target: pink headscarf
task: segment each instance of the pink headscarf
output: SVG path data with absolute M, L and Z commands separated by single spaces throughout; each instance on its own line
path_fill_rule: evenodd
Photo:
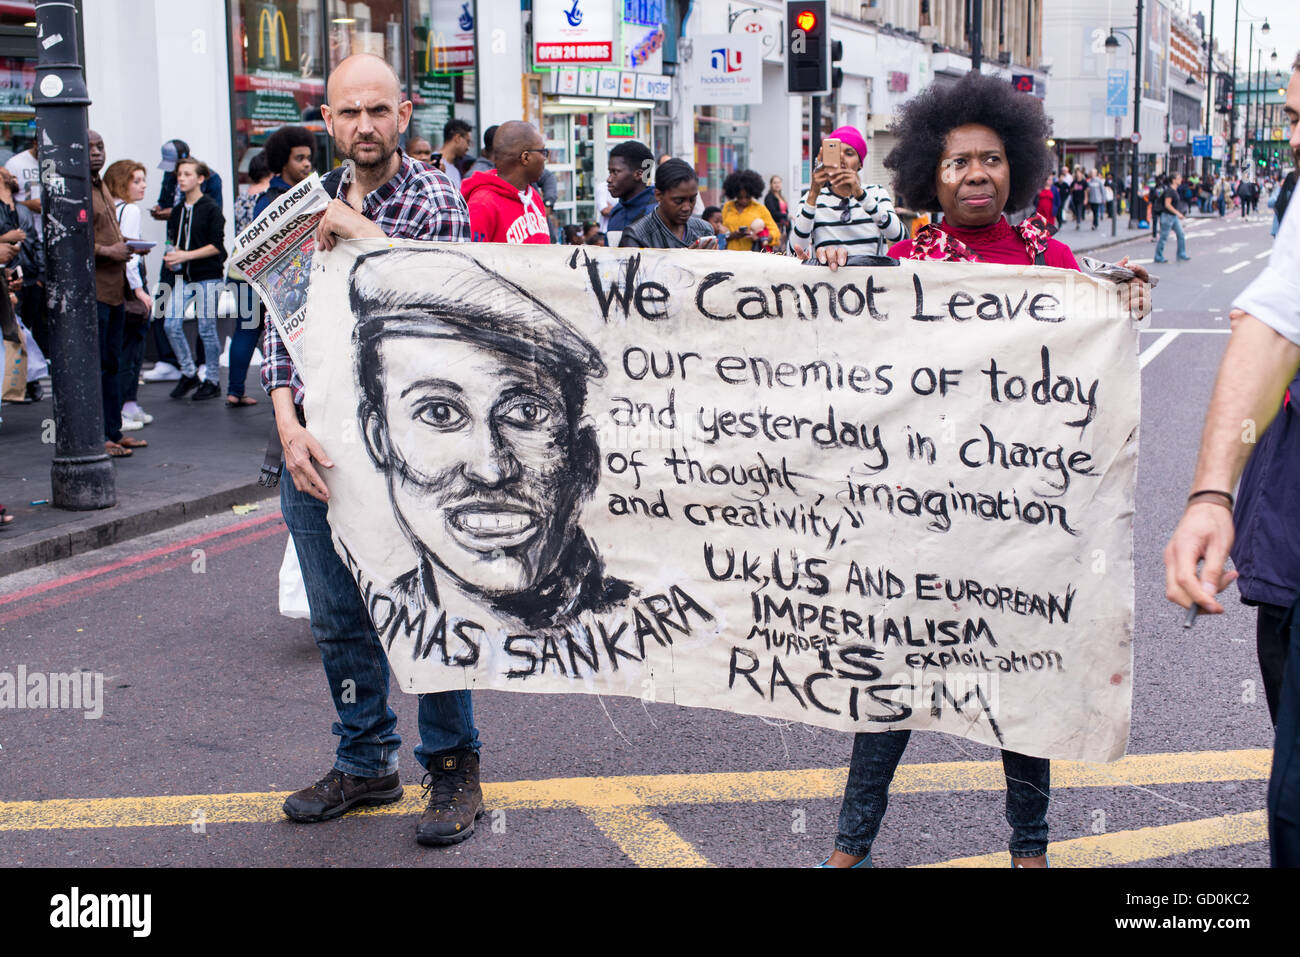
M 858 130 L 849 126 L 842 126 L 830 133 L 828 138 L 837 139 L 851 147 L 857 152 L 861 163 L 865 166 L 867 155 L 867 148 L 865 140 Z

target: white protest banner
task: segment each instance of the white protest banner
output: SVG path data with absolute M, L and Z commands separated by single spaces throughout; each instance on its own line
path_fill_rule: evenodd
M 1116 286 L 1064 269 L 927 262 L 831 271 L 783 257 L 704 251 L 632 251 L 370 240 L 345 242 L 313 263 L 304 367 L 307 424 L 336 465 L 326 472 L 336 547 L 358 583 L 401 688 L 415 692 L 467 688 L 619 694 L 858 731 L 928 728 L 1042 757 L 1113 760 L 1124 752 L 1129 723 L 1133 598 L 1131 537 L 1139 410 L 1135 328 L 1123 317 Z

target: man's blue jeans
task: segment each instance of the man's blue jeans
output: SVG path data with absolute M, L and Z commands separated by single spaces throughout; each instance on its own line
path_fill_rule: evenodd
M 1161 215 L 1160 233 L 1154 256 L 1156 260 L 1164 259 L 1164 249 L 1170 229 L 1173 229 L 1177 237 L 1177 256 L 1181 259 L 1187 257 L 1185 234 L 1183 228 L 1181 220 L 1173 214 L 1165 213 Z
M 835 849 L 852 856 L 863 857 L 869 855 L 887 808 L 889 786 L 910 738 L 910 730 L 896 730 L 876 733 L 856 733 L 848 779 L 839 818 Z M 1003 750 L 1002 755 L 1007 784 L 1006 818 L 1012 829 L 1010 852 L 1013 857 L 1035 857 L 1046 853 L 1048 840 L 1047 814 L 1050 790 L 1050 761 Z
M 176 354 L 182 375 L 192 377 L 196 375 L 197 368 L 184 333 L 184 312 L 190 301 L 194 302 L 199 335 L 204 347 L 207 380 L 213 383 L 219 382 L 219 360 L 221 353 L 217 329 L 217 309 L 220 292 L 225 282 L 219 279 L 186 283 L 178 278 L 166 306 L 165 330 L 169 341 Z
M 342 772 L 363 777 L 381 776 L 397 771 L 401 739 L 396 730 L 396 715 L 388 705 L 389 664 L 354 580 L 334 549 L 326 518 L 327 504 L 296 490 L 286 467 L 280 484 L 282 514 L 291 533 L 303 575 L 310 611 L 311 630 L 321 655 L 338 718 L 331 730 L 339 739 L 334 766 Z M 437 754 L 459 749 L 480 750 L 469 691 L 419 694 L 418 721 L 420 744 L 415 750 L 416 758 L 427 770 Z

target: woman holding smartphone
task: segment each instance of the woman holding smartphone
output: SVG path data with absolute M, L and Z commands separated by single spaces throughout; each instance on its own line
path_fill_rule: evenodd
M 681 159 L 668 159 L 657 167 L 654 180 L 655 196 L 658 203 L 650 212 L 623 230 L 619 247 L 666 249 L 681 248 L 702 249 L 717 249 L 717 241 L 712 226 L 691 214 L 698 195 L 698 177 L 693 167 Z
M 814 256 L 819 247 L 844 246 L 849 254 L 883 254 L 889 245 L 904 238 L 906 230 L 896 211 L 889 191 L 883 185 L 862 185 L 860 173 L 867 151 L 865 140 L 856 129 L 847 126 L 836 129 L 823 143 L 809 189 L 791 225 L 791 247 Z

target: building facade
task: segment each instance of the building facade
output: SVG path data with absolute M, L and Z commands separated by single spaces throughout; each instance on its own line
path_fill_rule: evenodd
M 1169 63 L 1171 12 L 1164 0 L 1148 0 L 1141 25 L 1136 22 L 1134 7 L 1118 7 L 1104 0 L 1045 0 L 1045 13 L 1052 26 L 1044 37 L 1044 55 L 1051 68 L 1052 81 L 1047 90 L 1046 107 L 1054 122 L 1054 134 L 1062 167 L 1115 168 L 1125 177 L 1131 172 L 1132 136 L 1137 131 L 1142 176 L 1165 170 L 1169 154 Z M 1136 78 L 1138 42 L 1142 45 L 1141 79 Z M 1107 51 L 1106 39 L 1113 34 L 1118 40 L 1118 50 Z M 1140 106 L 1134 109 L 1140 84 Z
M 560 223 L 596 219 L 595 188 L 606 176 L 609 149 L 632 138 L 696 165 L 706 201 L 719 202 L 724 175 L 741 167 L 784 178 L 788 198 L 804 190 L 810 174 L 810 98 L 785 94 L 785 4 L 779 0 L 583 0 L 580 18 L 569 0 L 97 0 L 83 3 L 86 67 L 92 124 L 105 138 L 111 159 L 135 157 L 150 167 L 151 205 L 162 176 L 156 168 L 162 142 L 177 137 L 223 176 L 227 221 L 251 159 L 276 127 L 295 122 L 318 136 L 317 165 L 324 172 L 335 163 L 320 111 L 331 71 L 350 53 L 372 52 L 392 65 L 414 105 L 411 132 L 440 145 L 443 125 L 453 115 L 471 124 L 478 147 L 483 128 L 517 117 L 535 123 L 545 135 L 558 188 L 554 214 Z M 832 36 L 844 44 L 842 87 L 822 99 L 822 132 L 846 123 L 862 130 L 868 142 L 867 179 L 889 183 L 883 160 L 895 142 L 888 128 L 901 105 L 931 83 L 954 82 L 972 67 L 968 0 L 830 0 Z M 1053 0 L 984 0 L 981 70 L 1048 97 L 1052 87 L 1042 25 Z M 707 74 L 718 63 L 749 76 L 748 93 L 728 99 Z M 29 90 L 35 63 L 17 64 L 15 84 Z

